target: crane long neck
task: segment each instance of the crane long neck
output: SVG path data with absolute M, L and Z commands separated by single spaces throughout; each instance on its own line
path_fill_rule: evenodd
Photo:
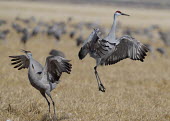
M 110 38 L 115 40 L 116 38 L 116 34 L 115 36 L 116 30 L 116 26 L 117 20 L 116 22 L 117 17 L 114 13 L 114 20 L 110 31 L 108 35 L 109 37 Z

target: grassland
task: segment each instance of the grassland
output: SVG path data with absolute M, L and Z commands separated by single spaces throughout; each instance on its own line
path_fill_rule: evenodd
M 57 44 L 51 39 L 43 35 L 39 35 L 28 42 L 27 50 L 31 50 L 34 58 L 44 65 L 46 56 L 48 56 L 48 52 L 53 48 L 61 50 L 65 53 L 67 58 L 72 60 L 73 68 L 71 75 L 63 74 L 61 79 L 62 81 L 52 93 L 56 105 L 58 120 L 71 121 L 170 121 L 170 62 L 168 58 L 162 58 L 159 54 L 155 60 L 149 56 L 146 59 L 144 63 L 131 61 L 132 60 L 126 60 L 111 66 L 103 67 L 99 67 L 99 73 L 107 91 L 104 93 L 98 91 L 97 85 L 93 69 L 95 62 L 94 60 L 88 57 L 82 61 L 79 60 L 77 55 L 79 48 L 75 46 L 74 40 L 70 40 L 67 36 L 64 36 L 62 41 Z M 47 20 L 47 21 L 52 19 L 57 21 L 64 20 L 69 16 L 74 16 L 74 22 L 85 21 L 100 21 L 103 26 L 109 26 L 112 22 L 112 16 L 115 10 L 119 9 L 131 15 L 131 17 L 125 19 L 125 18 L 120 19 L 124 26 L 128 25 L 132 27 L 144 27 L 153 24 L 157 24 L 163 28 L 166 29 L 170 27 L 170 14 L 167 14 L 170 10 L 152 10 L 127 8 L 109 7 L 104 6 L 76 5 L 64 4 L 34 3 L 28 2 L 24 3 L 20 2 L 0 2 L 0 18 L 3 18 L 10 22 L 17 16 L 26 17 L 35 16 L 39 19 Z M 50 121 L 52 119 L 48 113 L 48 107 L 45 100 L 29 83 L 27 76 L 27 70 L 19 71 L 11 67 L 9 57 L 7 56 L 21 54 L 18 50 L 24 47 L 19 42 L 19 37 L 12 29 L 8 39 L 8 44 L 1 43 L 0 46 L 0 120 L 3 121 L 10 119 L 13 121 Z M 137 39 L 144 41 L 140 38 Z M 168 54 L 170 51 L 168 48 Z M 89 33 L 87 32 L 87 37 Z

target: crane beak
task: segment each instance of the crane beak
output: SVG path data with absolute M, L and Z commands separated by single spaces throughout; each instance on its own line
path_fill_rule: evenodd
M 29 52 L 28 51 L 21 49 L 21 52 L 25 53 Z
M 26 51 L 22 49 L 20 49 L 21 52 L 26 53 Z
M 130 16 L 130 15 L 123 13 L 121 13 L 121 15 Z

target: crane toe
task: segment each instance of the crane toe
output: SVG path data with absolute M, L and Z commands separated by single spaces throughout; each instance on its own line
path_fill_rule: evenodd
M 100 83 L 99 87 L 99 91 L 105 92 L 106 89 L 105 88 L 102 83 L 101 85 Z

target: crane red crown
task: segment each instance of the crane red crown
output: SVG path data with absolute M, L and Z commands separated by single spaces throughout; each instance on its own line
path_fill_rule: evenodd
M 121 13 L 121 11 L 116 11 L 116 13 Z

